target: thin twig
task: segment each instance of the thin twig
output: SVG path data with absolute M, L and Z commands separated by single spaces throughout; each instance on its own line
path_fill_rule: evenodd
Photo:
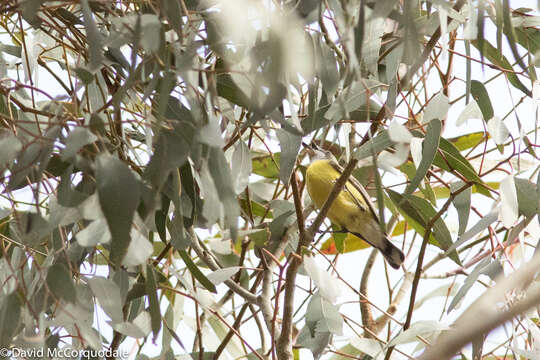
M 192 237 L 192 241 L 191 245 L 193 249 L 199 257 L 211 270 L 215 271 L 221 268 L 210 255 L 205 251 L 204 251 L 199 243 L 200 240 L 192 228 L 190 228 L 189 231 Z M 238 284 L 231 280 L 227 280 L 223 283 L 226 285 L 233 291 L 238 295 L 248 302 L 253 304 L 257 304 L 257 296 L 244 288 Z

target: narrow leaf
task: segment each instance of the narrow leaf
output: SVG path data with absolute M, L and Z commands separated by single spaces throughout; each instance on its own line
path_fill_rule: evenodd
M 99 200 L 102 210 L 106 218 L 112 238 L 111 251 L 111 259 L 115 264 L 119 265 L 126 254 L 131 239 L 130 232 L 133 218 L 139 202 L 140 192 L 139 184 L 130 169 L 122 161 L 110 155 L 103 155 L 98 158 L 97 163 L 96 177 Z
M 276 132 L 281 148 L 280 165 L 279 175 L 280 179 L 283 184 L 288 184 L 293 170 L 296 163 L 296 159 L 301 145 L 302 137 L 291 133 L 285 130 L 281 129 L 277 129 Z
M 157 284 L 156 280 L 153 266 L 147 263 L 146 270 L 146 276 L 145 287 L 148 298 L 149 305 L 149 309 L 151 320 L 151 326 L 153 334 L 154 342 L 161 328 L 161 317 L 160 306 L 158 297 L 157 292 Z
M 472 187 L 469 187 L 465 190 L 464 190 L 454 197 L 453 204 L 456 209 L 458 213 L 458 220 L 459 224 L 458 235 L 462 235 L 465 231 L 467 226 L 470 212 L 471 203 Z M 454 192 L 462 188 L 466 183 L 459 181 L 450 184 L 450 191 Z
M 428 124 L 425 139 L 423 143 L 422 158 L 415 175 L 405 190 L 405 195 L 412 194 L 418 186 L 427 173 L 432 164 L 439 147 L 440 138 L 442 127 L 442 122 L 438 119 L 434 119 Z
M 180 250 L 179 253 L 180 256 L 186 265 L 191 274 L 208 290 L 213 293 L 217 293 L 215 286 L 200 270 L 195 263 L 194 263 L 185 250 Z
M 76 290 L 69 271 L 64 265 L 60 264 L 55 264 L 50 267 L 47 272 L 46 282 L 49 289 L 58 299 L 62 299 L 68 302 L 75 303 L 76 301 Z
M 116 283 L 110 279 L 108 279 L 98 276 L 93 276 L 88 282 L 91 290 L 98 300 L 101 307 L 111 319 L 113 323 L 119 323 L 123 321 L 122 300 L 120 289 Z

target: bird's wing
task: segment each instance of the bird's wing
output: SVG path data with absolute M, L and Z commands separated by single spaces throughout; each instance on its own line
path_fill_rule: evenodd
M 357 199 L 352 191 L 348 189 L 348 185 L 352 185 L 362 197 L 365 203 L 378 223 L 379 219 L 376 210 L 371 200 L 369 195 L 365 189 L 358 181 L 355 177 L 351 175 L 348 180 L 343 189 L 348 192 L 358 207 L 367 212 L 366 206 L 358 199 Z M 333 168 L 341 174 L 343 172 L 343 168 L 335 161 L 331 161 L 330 163 Z

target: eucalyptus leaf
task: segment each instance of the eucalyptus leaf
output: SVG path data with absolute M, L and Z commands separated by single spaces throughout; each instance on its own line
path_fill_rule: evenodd
M 245 189 L 249 182 L 249 177 L 251 173 L 252 169 L 252 162 L 250 153 L 249 149 L 246 144 L 242 141 L 238 141 L 235 147 L 232 158 L 231 167 L 232 174 L 234 174 L 234 183 L 235 193 L 237 194 L 241 193 Z
M 139 204 L 140 190 L 139 183 L 127 165 L 112 155 L 102 155 L 97 160 L 96 179 L 100 205 L 107 222 L 112 239 L 111 250 L 111 260 L 117 264 L 121 263 L 127 252 L 131 239 L 130 232 L 135 211 Z
M 50 267 L 47 272 L 46 282 L 49 290 L 59 299 L 64 300 L 68 302 L 75 303 L 76 301 L 76 290 L 73 282 L 71 276 L 71 274 L 65 266 L 61 264 L 55 264 Z
M 277 129 L 276 131 L 277 137 L 280 143 L 281 150 L 279 175 L 281 182 L 285 184 L 288 184 L 292 172 L 296 163 L 296 159 L 302 142 L 302 137 L 297 135 L 292 134 L 282 129 Z
M 439 143 L 442 129 L 442 123 L 439 119 L 434 119 L 428 123 L 425 139 L 423 143 L 422 158 L 417 170 L 415 176 L 408 185 L 405 191 L 405 195 L 412 194 L 418 186 L 427 173 L 434 159 L 439 147 Z
M 88 280 L 88 282 L 93 293 L 98 300 L 101 307 L 114 323 L 119 323 L 123 322 L 123 315 L 122 306 L 123 302 L 121 296 L 120 289 L 116 283 L 110 279 L 107 279 L 103 277 L 95 276 Z

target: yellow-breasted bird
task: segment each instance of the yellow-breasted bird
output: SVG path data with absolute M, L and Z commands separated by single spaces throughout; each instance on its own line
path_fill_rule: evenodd
M 380 251 L 391 266 L 396 269 L 400 267 L 404 259 L 404 255 L 401 250 L 391 243 L 386 233 L 381 230 L 377 214 L 368 194 L 362 185 L 355 178 L 350 177 L 345 185 L 333 202 L 326 216 L 334 223 L 341 226 L 343 230 L 359 237 Z M 309 195 L 317 208 L 322 208 L 333 187 L 343 170 L 330 152 L 308 147 L 311 160 L 306 172 L 306 184 Z

